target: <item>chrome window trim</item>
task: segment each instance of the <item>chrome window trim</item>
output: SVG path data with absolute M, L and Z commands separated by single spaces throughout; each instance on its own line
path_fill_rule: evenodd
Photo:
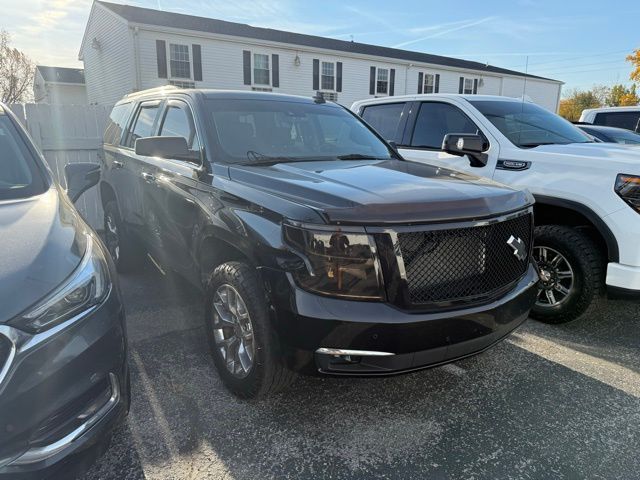
M 9 354 L 0 368 L 0 386 L 2 386 L 3 382 L 8 374 L 17 353 L 17 347 L 18 339 L 19 335 L 16 329 L 5 325 L 0 325 L 0 336 L 4 337 L 9 341 L 11 345 Z

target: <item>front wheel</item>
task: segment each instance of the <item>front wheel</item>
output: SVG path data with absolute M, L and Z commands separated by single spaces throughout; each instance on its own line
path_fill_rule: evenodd
M 108 201 L 104 207 L 104 234 L 105 244 L 115 264 L 117 271 L 121 273 L 135 271 L 142 265 L 144 257 L 138 245 L 129 235 L 121 219 L 117 203 L 114 201 Z
M 254 398 L 263 397 L 283 389 L 294 380 L 295 374 L 284 366 L 279 352 L 277 339 L 270 322 L 264 292 L 259 283 L 256 272 L 247 265 L 239 262 L 228 262 L 217 267 L 210 276 L 206 292 L 206 325 L 209 344 L 215 365 L 225 386 L 234 394 L 242 398 Z
M 604 260 L 601 250 L 591 238 L 581 230 L 565 226 L 553 225 L 536 226 L 533 255 L 539 269 L 540 282 L 537 300 L 531 312 L 531 317 L 542 322 L 556 324 L 568 322 L 577 318 L 587 311 L 604 292 Z

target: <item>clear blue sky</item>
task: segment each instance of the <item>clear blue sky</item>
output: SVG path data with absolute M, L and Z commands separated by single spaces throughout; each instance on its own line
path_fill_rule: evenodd
M 582 0 L 466 0 L 444 1 L 421 0 L 371 1 L 325 0 L 321 2 L 285 0 L 112 0 L 119 2 L 311 34 L 458 57 L 524 71 L 529 56 L 529 73 L 555 78 L 566 82 L 565 90 L 573 88 L 587 88 L 595 84 L 627 83 L 631 67 L 623 58 L 635 48 L 640 48 L 640 1 L 626 0 L 606 1 Z M 24 50 L 38 63 L 68 66 L 82 66 L 77 60 L 78 50 L 91 4 L 90 0 L 0 0 L 3 16 L 0 26 L 12 33 L 15 46 Z

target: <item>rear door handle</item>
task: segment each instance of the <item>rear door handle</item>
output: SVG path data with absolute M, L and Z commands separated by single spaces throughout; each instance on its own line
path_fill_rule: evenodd
M 145 181 L 150 182 L 150 183 L 155 181 L 155 177 L 153 174 L 145 172 L 143 172 L 142 175 L 142 177 Z
M 121 161 L 117 160 L 113 160 L 113 164 L 114 168 L 122 168 L 124 167 L 124 163 Z

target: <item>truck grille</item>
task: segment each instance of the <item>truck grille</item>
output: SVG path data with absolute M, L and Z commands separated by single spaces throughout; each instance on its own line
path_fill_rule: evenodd
M 418 305 L 464 301 L 471 303 L 498 294 L 518 280 L 528 269 L 532 235 L 532 215 L 528 213 L 486 225 L 440 230 L 418 231 L 398 234 L 399 245 L 405 268 L 409 301 Z M 507 243 L 512 236 L 521 239 L 526 250 L 526 257 L 523 261 L 515 255 L 515 249 Z

